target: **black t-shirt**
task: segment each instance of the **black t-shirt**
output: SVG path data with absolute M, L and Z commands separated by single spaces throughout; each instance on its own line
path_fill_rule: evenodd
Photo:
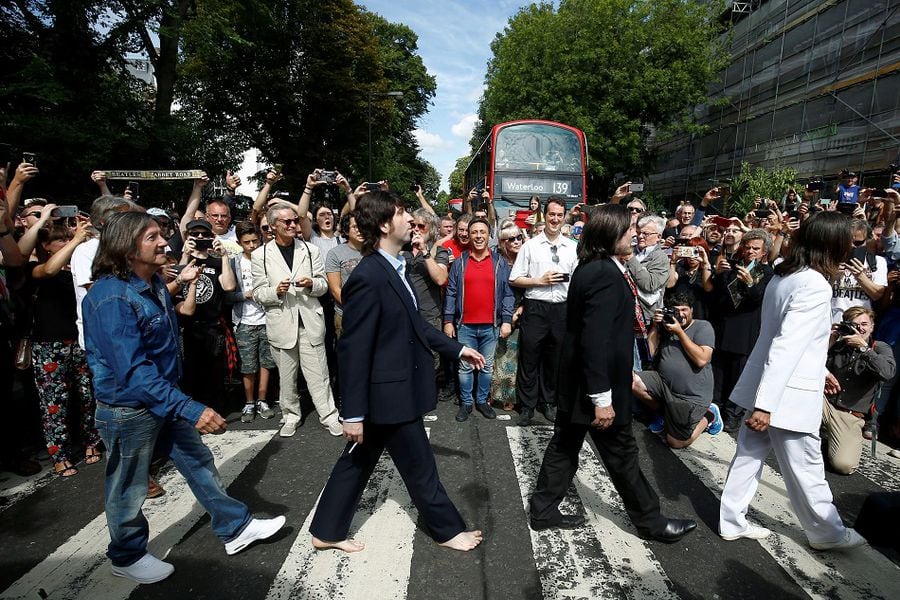
M 41 279 L 33 279 L 33 272 L 39 263 L 31 262 L 25 266 L 29 284 L 29 293 L 34 295 L 32 310 L 33 317 L 32 340 L 41 342 L 62 341 L 60 340 L 73 341 L 78 340 L 76 303 L 73 278 L 70 271 L 62 270 L 53 277 Z
M 205 259 L 196 259 L 196 265 L 200 271 L 200 276 L 197 283 L 196 300 L 196 309 L 193 316 L 184 318 L 186 322 L 216 322 L 222 314 L 222 306 L 224 295 L 219 279 L 222 272 L 222 259 L 210 257 Z M 176 302 L 184 300 L 188 287 L 183 286 L 177 297 Z
M 293 271 L 293 259 L 295 246 L 293 243 L 288 246 L 282 246 L 276 243 L 276 245 L 281 253 L 288 267 L 289 271 Z

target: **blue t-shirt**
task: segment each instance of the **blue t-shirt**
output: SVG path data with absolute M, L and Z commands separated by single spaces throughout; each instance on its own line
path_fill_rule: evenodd
M 846 186 L 842 183 L 838 185 L 838 190 L 839 196 L 838 201 L 842 203 L 858 203 L 859 193 L 860 189 L 859 185 Z

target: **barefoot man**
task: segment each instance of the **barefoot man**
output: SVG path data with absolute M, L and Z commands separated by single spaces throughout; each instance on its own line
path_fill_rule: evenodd
M 466 531 L 465 523 L 439 480 L 434 456 L 424 428 L 422 415 L 436 407 L 432 349 L 452 360 L 461 359 L 481 369 L 485 358 L 473 349 L 461 345 L 426 322 L 418 313 L 416 296 L 405 272 L 405 262 L 398 256 L 402 246 L 410 241 L 413 220 L 398 196 L 391 192 L 375 191 L 364 195 L 357 203 L 356 225 L 363 238 L 362 252 L 364 256 L 342 289 L 343 333 L 338 346 L 339 371 L 341 375 L 343 434 L 348 441 L 332 472 L 319 501 L 310 529 L 314 547 L 321 550 L 334 548 L 349 552 L 361 551 L 365 545 L 347 537 L 362 492 L 383 450 L 387 449 L 405 483 L 413 501 L 435 541 L 444 546 L 467 552 L 482 542 L 482 531 Z

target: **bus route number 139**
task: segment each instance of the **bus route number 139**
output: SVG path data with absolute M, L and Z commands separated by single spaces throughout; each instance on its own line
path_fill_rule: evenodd
M 569 183 L 567 182 L 553 181 L 553 194 L 567 194 L 569 189 Z

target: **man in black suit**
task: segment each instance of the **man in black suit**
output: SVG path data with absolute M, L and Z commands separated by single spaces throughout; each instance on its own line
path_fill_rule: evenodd
M 313 546 L 319 549 L 335 548 L 349 552 L 363 550 L 363 544 L 347 537 L 361 494 L 383 450 L 387 449 L 404 481 L 418 511 L 438 544 L 468 552 L 481 542 L 481 531 L 465 531 L 465 523 L 439 480 L 434 457 L 421 416 L 437 406 L 432 349 L 451 360 L 463 359 L 479 369 L 484 366 L 484 356 L 446 336 L 421 318 L 413 288 L 405 272 L 405 261 L 398 257 L 401 247 L 410 240 L 413 220 L 398 195 L 376 190 L 359 199 L 355 213 L 357 227 L 364 238 L 362 259 L 342 289 L 343 333 L 338 346 L 339 372 L 347 376 L 341 380 L 343 435 L 349 441 L 337 462 L 321 496 L 310 528 Z
M 571 278 L 557 392 L 558 409 L 555 432 L 547 448 L 530 505 L 531 526 L 535 531 L 552 527 L 575 528 L 585 522 L 582 516 L 560 514 L 559 506 L 577 470 L 579 453 L 586 433 L 590 435 L 630 518 L 642 536 L 665 542 L 677 541 L 696 527 L 694 520 L 669 519 L 661 515 L 658 497 L 640 470 L 637 447 L 631 428 L 632 378 L 636 288 L 628 279 L 623 265 L 612 257 L 630 250 L 631 222 L 628 209 L 619 205 L 605 205 L 591 212 L 583 231 L 579 251 L 579 264 Z

